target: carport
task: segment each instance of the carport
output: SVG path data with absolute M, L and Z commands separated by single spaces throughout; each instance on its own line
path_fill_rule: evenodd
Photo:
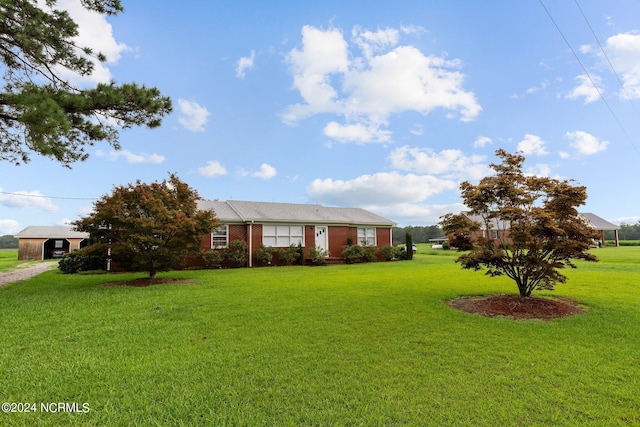
M 82 248 L 88 244 L 89 240 L 89 233 L 75 231 L 73 227 L 67 226 L 29 226 L 14 236 L 19 239 L 18 260 L 42 260 L 61 257 L 73 250 Z

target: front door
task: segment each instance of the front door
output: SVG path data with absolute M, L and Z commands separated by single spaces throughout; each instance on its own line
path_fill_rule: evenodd
M 316 247 L 328 252 L 328 226 L 315 226 L 315 245 Z

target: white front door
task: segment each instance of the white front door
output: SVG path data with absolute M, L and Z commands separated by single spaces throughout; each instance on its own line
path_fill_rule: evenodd
M 328 252 L 328 226 L 315 226 L 315 245 L 316 247 Z

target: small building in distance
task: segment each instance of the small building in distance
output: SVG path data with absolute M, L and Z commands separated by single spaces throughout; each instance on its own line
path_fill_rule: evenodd
M 75 231 L 73 227 L 67 226 L 30 226 L 17 233 L 14 237 L 18 238 L 18 260 L 44 260 L 48 259 L 59 258 L 76 249 L 79 249 L 87 245 L 89 241 L 89 233 Z
M 488 239 L 508 238 L 509 228 L 509 224 L 507 221 L 497 220 L 499 221 L 493 220 L 487 225 L 483 221 L 481 215 L 471 215 L 466 212 L 461 212 L 471 220 L 481 225 L 481 228 L 478 234 Z M 599 244 L 604 246 L 605 238 L 605 231 L 613 231 L 614 233 L 615 246 L 619 246 L 619 233 L 618 235 L 619 226 L 616 225 L 592 213 L 579 213 L 579 215 L 589 226 L 597 231 L 599 235 Z

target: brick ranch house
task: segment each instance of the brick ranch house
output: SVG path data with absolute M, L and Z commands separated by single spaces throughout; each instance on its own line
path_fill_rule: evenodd
M 618 233 L 619 227 L 592 213 L 579 213 L 579 216 L 598 232 L 600 244 L 604 245 L 605 237 L 605 231 L 613 231 L 614 233 L 615 246 L 619 246 L 619 235 Z M 493 222 L 487 228 L 480 215 L 471 215 L 465 212 L 462 213 L 472 221 L 479 223 L 482 226 L 478 234 L 488 239 L 499 239 L 508 238 L 508 232 L 509 228 L 506 222 L 497 223 Z
M 48 259 L 59 258 L 75 249 L 79 249 L 87 245 L 89 241 L 89 234 L 81 232 L 75 231 L 73 227 L 67 226 L 30 226 L 17 233 L 14 237 L 18 238 L 18 260 L 44 260 Z
M 292 244 L 296 245 L 301 244 L 304 251 L 304 258 L 308 257 L 310 248 L 318 247 L 327 251 L 330 260 L 342 260 L 342 250 L 349 238 L 355 245 L 365 241 L 370 245 L 380 247 L 392 244 L 392 229 L 394 222 L 360 208 L 346 208 L 326 207 L 315 204 L 301 204 L 241 201 L 234 200 L 222 201 L 201 200 L 197 207 L 202 210 L 212 210 L 217 216 L 220 226 L 203 239 L 203 249 L 217 249 L 226 247 L 230 241 L 241 240 L 247 244 L 248 267 L 256 265 L 255 254 L 261 244 L 270 247 L 288 247 Z

